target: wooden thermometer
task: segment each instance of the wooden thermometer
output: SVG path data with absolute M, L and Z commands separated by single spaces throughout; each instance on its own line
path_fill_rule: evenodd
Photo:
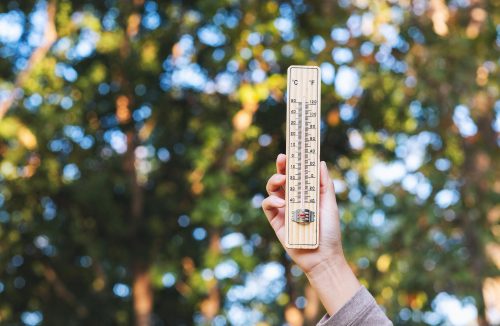
M 287 145 L 286 149 L 287 157 L 286 176 L 286 214 L 285 218 L 286 240 L 287 248 L 313 249 L 319 246 L 319 193 L 320 183 L 319 179 L 320 151 L 320 104 L 321 100 L 320 69 L 314 66 L 289 66 L 287 76 Z

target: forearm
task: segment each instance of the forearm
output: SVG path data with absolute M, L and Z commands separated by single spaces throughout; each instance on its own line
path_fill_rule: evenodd
M 354 296 L 361 286 L 359 282 L 346 261 L 344 257 L 339 257 L 323 261 L 306 274 L 312 287 L 316 290 L 323 305 L 330 316 L 334 315 L 338 310 Z
M 347 263 L 343 256 L 333 260 L 325 261 L 319 264 L 306 274 L 311 284 L 318 294 L 328 314 L 324 316 L 317 326 L 344 326 L 348 325 L 353 326 L 363 325 L 392 326 L 392 322 L 388 319 L 366 288 L 362 287 Z

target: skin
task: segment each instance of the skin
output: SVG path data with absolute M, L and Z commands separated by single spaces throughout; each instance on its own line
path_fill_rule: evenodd
M 329 315 L 333 315 L 358 291 L 361 286 L 344 257 L 341 240 L 339 215 L 333 182 L 329 176 L 326 164 L 323 160 L 320 167 L 320 224 L 319 247 L 313 250 L 297 249 L 289 249 L 285 247 L 285 193 L 284 189 L 286 182 L 286 155 L 279 154 L 276 161 L 276 173 L 269 178 L 266 188 L 269 196 L 263 200 L 262 207 L 267 218 L 283 247 L 296 264 L 303 270 L 311 285 L 317 292 L 323 304 Z

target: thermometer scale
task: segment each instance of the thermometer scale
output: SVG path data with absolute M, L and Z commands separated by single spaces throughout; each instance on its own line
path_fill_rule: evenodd
M 285 243 L 288 248 L 313 249 L 319 246 L 319 195 L 320 181 L 319 177 L 320 133 L 320 103 L 321 91 L 319 67 L 311 66 L 289 66 L 287 76 L 287 138 L 286 195 L 286 211 L 285 226 L 286 232 Z

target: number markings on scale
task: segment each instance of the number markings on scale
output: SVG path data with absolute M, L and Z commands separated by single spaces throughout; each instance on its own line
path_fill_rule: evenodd
M 289 248 L 314 248 L 318 246 L 319 191 L 319 140 L 320 84 L 320 73 L 318 67 L 300 66 L 291 66 L 288 71 L 287 133 L 287 203 L 286 218 L 287 238 L 286 243 Z

